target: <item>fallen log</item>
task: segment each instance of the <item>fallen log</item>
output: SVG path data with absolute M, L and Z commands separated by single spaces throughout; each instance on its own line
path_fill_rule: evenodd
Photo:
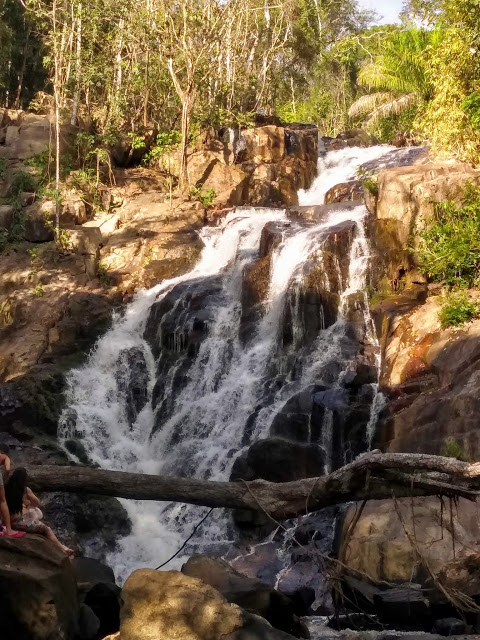
M 112 496 L 131 499 L 180 502 L 209 507 L 219 507 L 263 511 L 278 520 L 285 519 L 336 504 L 361 500 L 377 500 L 395 497 L 438 495 L 457 496 L 475 500 L 480 493 L 480 464 L 471 464 L 450 458 L 420 454 L 384 454 L 373 452 L 361 457 L 328 475 L 285 483 L 274 483 L 258 480 L 247 482 L 225 482 L 121 472 L 78 466 L 30 466 L 28 470 L 30 487 L 38 491 L 57 491 Z

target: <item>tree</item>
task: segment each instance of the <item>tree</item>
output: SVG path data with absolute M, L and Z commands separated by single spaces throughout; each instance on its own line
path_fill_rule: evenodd
M 426 51 L 429 46 L 435 46 L 441 36 L 439 32 L 434 30 L 430 32 L 422 29 L 411 28 L 405 30 L 401 30 L 388 35 L 381 44 L 380 51 L 360 71 L 358 79 L 359 84 L 378 91 L 363 96 L 354 102 L 349 111 L 350 118 L 368 114 L 366 125 L 370 126 L 381 118 L 399 114 L 411 105 L 417 105 L 424 101 L 428 101 L 432 96 L 432 87 L 426 71 Z

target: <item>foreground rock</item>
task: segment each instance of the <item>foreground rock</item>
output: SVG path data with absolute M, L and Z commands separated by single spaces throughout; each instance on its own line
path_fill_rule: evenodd
M 20 539 L 0 538 L 0 605 L 2 638 L 14 640 L 42 640 L 73 639 L 77 627 L 78 609 L 76 585 L 71 563 L 66 555 L 43 537 L 28 535 Z
M 191 577 L 197 578 L 220 592 L 228 602 L 239 605 L 248 612 L 260 615 L 276 628 L 299 637 L 305 637 L 305 631 L 293 611 L 293 602 L 287 597 L 260 580 L 250 578 L 241 574 L 224 561 L 200 555 L 194 555 L 182 568 L 182 573 Z
M 219 592 L 199 580 L 175 571 L 161 572 L 146 569 L 136 571 L 130 576 L 123 587 L 120 634 L 122 640 L 221 640 L 293 640 L 293 636 L 274 629 L 262 618 L 246 613 L 236 605 L 229 604 Z

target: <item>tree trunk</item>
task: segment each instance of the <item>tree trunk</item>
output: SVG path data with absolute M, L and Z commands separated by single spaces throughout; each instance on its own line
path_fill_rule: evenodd
M 75 74 L 75 89 L 71 121 L 71 125 L 77 125 L 78 111 L 80 97 L 80 90 L 81 82 L 80 78 L 81 74 L 81 57 L 82 35 L 82 2 L 79 2 L 78 7 L 76 42 L 76 51 Z
M 261 480 L 246 482 L 223 482 L 148 475 L 71 466 L 32 466 L 28 468 L 30 486 L 39 491 L 59 491 L 104 495 L 143 500 L 170 501 L 206 506 L 245 509 L 266 513 L 277 520 L 285 519 L 333 505 L 350 501 L 387 499 L 394 497 L 437 495 L 458 496 L 473 500 L 480 494 L 480 464 L 472 465 L 449 458 L 419 454 L 381 454 L 373 452 L 326 476 L 285 483 L 272 483 Z

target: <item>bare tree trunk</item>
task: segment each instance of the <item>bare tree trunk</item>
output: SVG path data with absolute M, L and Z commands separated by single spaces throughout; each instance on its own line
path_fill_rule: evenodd
M 266 513 L 276 519 L 285 519 L 333 505 L 350 501 L 388 499 L 395 497 L 438 495 L 458 496 L 474 500 L 480 495 L 480 464 L 469 464 L 449 458 L 419 454 L 383 454 L 373 452 L 326 476 L 285 483 L 272 483 L 261 480 L 249 482 L 221 482 L 119 472 L 84 467 L 62 466 L 33 466 L 28 469 L 30 486 L 39 491 L 60 491 L 114 496 L 133 499 L 180 502 L 211 507 L 240 508 Z
M 78 7 L 76 42 L 76 51 L 75 74 L 75 89 L 71 122 L 72 125 L 76 125 L 78 116 L 78 110 L 80 98 L 80 92 L 81 58 L 82 34 L 82 2 L 79 2 Z
M 30 30 L 28 30 L 26 36 L 23 54 L 22 65 L 18 79 L 18 83 L 16 96 L 14 105 L 14 109 L 20 109 L 20 104 L 21 94 L 23 86 L 23 80 L 25 72 L 27 59 L 29 42 L 30 34 Z

